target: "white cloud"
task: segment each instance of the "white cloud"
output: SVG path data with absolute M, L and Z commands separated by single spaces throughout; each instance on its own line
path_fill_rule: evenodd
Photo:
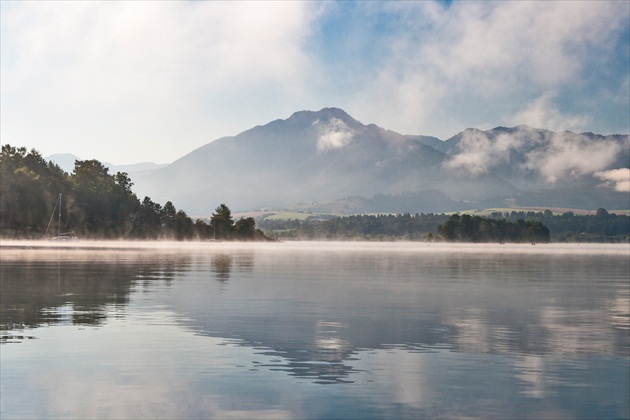
M 630 192 L 630 168 L 621 168 L 605 171 L 597 171 L 594 175 L 604 181 L 605 181 L 604 186 L 612 188 L 616 191 L 621 192 Z
M 523 110 L 508 118 L 508 122 L 514 125 L 525 124 L 534 127 L 558 131 L 568 130 L 577 131 L 587 131 L 592 118 L 585 115 L 569 115 L 562 112 L 551 102 L 555 95 L 550 92 L 546 92 L 538 98 L 533 101 L 529 102 Z
M 590 94 L 590 105 L 580 108 L 565 98 L 569 89 L 578 98 L 585 83 L 589 69 L 610 70 L 608 62 L 621 55 L 614 49 L 621 32 L 628 29 L 629 10 L 624 2 L 452 2 L 448 7 L 436 2 L 316 3 L 312 2 L 1 2 L 1 68 L 2 142 L 39 148 L 44 154 L 69 152 L 88 158 L 94 157 L 122 164 L 120 156 L 131 155 L 130 162 L 149 160 L 170 161 L 218 137 L 236 134 L 258 124 L 291 115 L 295 110 L 340 106 L 360 120 L 405 133 L 434 135 L 445 138 L 467 127 L 490 127 L 507 123 L 525 123 L 555 130 L 585 128 L 593 132 L 607 123 L 591 115 L 594 106 L 629 108 L 629 100 L 612 84 Z M 613 75 L 602 75 L 602 79 L 618 80 L 623 92 L 628 90 L 626 70 L 623 79 L 618 70 Z M 326 54 L 335 45 L 345 45 L 332 58 Z M 347 8 L 353 10 L 352 18 L 342 18 Z
M 272 104 L 276 110 L 284 97 L 288 103 L 301 95 L 302 86 L 311 74 L 310 59 L 301 47 L 309 33 L 310 23 L 317 15 L 308 4 L 296 2 L 126 2 L 104 3 L 80 2 L 13 3 L 2 9 L 2 74 L 3 140 L 21 144 L 47 137 L 50 146 L 72 139 L 73 153 L 89 156 L 85 148 L 105 153 L 108 149 L 117 148 L 150 154 L 157 144 L 174 160 L 182 141 L 205 143 L 217 137 L 206 137 L 218 131 L 226 135 L 235 134 L 258 122 L 269 110 L 263 104 Z M 261 111 L 254 116 L 253 107 Z
M 514 165 L 520 164 L 526 169 L 537 172 L 545 181 L 553 183 L 561 179 L 593 174 L 609 167 L 621 151 L 622 146 L 613 140 L 593 140 L 586 136 L 567 132 L 545 132 L 541 135 L 527 126 L 521 126 L 511 133 L 503 133 L 493 137 L 482 131 L 466 131 L 451 158 L 444 163 L 447 168 L 463 170 L 475 176 L 486 173 L 495 167 L 507 163 Z M 521 163 L 511 160 L 513 155 L 521 155 L 523 160 Z
M 506 84 L 513 81 L 514 75 L 518 76 L 521 83 L 535 83 L 539 86 L 555 86 L 559 83 L 570 83 L 576 80 L 582 67 L 589 64 L 584 51 L 589 45 L 606 43 L 611 33 L 623 24 L 623 4 L 607 2 L 596 3 L 588 2 L 551 2 L 523 1 L 502 3 L 467 2 L 458 7 L 455 19 L 448 12 L 441 16 L 439 23 L 443 30 L 453 35 L 443 37 L 430 51 L 432 56 L 439 64 L 439 70 L 447 72 L 452 80 L 474 81 L 478 90 L 493 91 L 509 88 Z
M 527 154 L 544 147 L 548 146 L 549 140 L 537 137 L 529 127 L 522 126 L 509 133 L 502 133 L 495 136 L 490 136 L 485 132 L 477 130 L 467 130 L 463 132 L 461 140 L 457 146 L 457 150 L 452 155 L 444 164 L 447 168 L 463 170 L 473 175 L 480 175 L 486 173 L 496 166 L 509 163 L 513 153 L 520 153 Z
M 316 120 L 313 124 L 318 133 L 317 144 L 317 151 L 321 153 L 336 149 L 342 148 L 348 145 L 351 141 L 354 135 L 354 131 L 341 120 L 333 117 L 327 122 Z
M 458 146 L 458 152 L 452 156 L 453 157 L 444 163 L 446 167 L 452 169 L 462 169 L 473 175 L 480 175 L 488 172 L 492 167 L 505 162 L 509 159 L 510 151 L 520 148 L 522 144 L 522 137 L 517 135 L 513 136 L 504 135 L 500 135 L 492 140 L 486 133 L 475 130 L 464 132 L 463 136 Z
M 609 166 L 615 159 L 621 148 L 619 144 L 612 141 L 592 141 L 586 137 L 576 136 L 565 133 L 554 133 L 545 147 L 534 150 L 527 155 L 526 167 L 536 170 L 550 182 L 554 182 L 563 177 L 570 176 L 590 175 Z
M 533 107 L 555 110 L 552 119 L 537 118 L 542 128 L 568 129 L 591 122 L 580 111 L 577 116 L 552 106 L 550 92 L 563 92 L 568 89 L 574 89 L 584 81 L 584 72 L 592 66 L 593 51 L 598 50 L 604 57 L 612 55 L 610 46 L 622 27 L 627 27 L 628 11 L 623 2 L 454 2 L 447 8 L 428 2 L 413 3 L 400 18 L 401 32 L 379 62 L 379 75 L 353 103 L 352 107 L 363 110 L 362 119 L 391 124 L 387 127 L 404 132 L 448 136 L 465 127 L 487 125 L 486 120 L 497 121 L 501 115 L 513 115 L 520 111 L 524 117 L 533 118 L 535 114 Z M 520 104 L 530 101 L 533 96 L 540 99 L 530 104 L 529 114 L 523 112 Z M 561 127 L 565 122 L 573 126 Z M 404 6 L 394 5 L 398 10 Z

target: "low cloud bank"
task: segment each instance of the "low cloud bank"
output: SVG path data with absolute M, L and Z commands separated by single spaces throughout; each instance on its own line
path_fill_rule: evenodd
M 563 178 L 602 173 L 612 165 L 622 149 L 622 144 L 612 139 L 593 139 L 586 135 L 564 132 L 539 131 L 527 126 L 520 126 L 514 131 L 495 135 L 476 130 L 465 131 L 451 158 L 445 164 L 446 168 L 462 170 L 474 176 L 483 174 L 502 164 L 518 165 L 523 169 L 536 171 L 547 182 L 553 183 Z
M 592 117 L 585 115 L 575 115 L 563 112 L 553 103 L 558 95 L 554 92 L 548 90 L 536 99 L 528 103 L 524 109 L 517 113 L 508 120 L 511 125 L 524 124 L 535 127 L 544 127 L 549 130 L 560 131 L 564 130 L 583 131 L 592 125 Z
M 349 127 L 341 120 L 337 118 L 331 118 L 329 121 L 325 122 L 318 120 L 313 123 L 313 126 L 318 130 L 317 147 L 318 154 L 332 150 L 342 148 L 348 145 L 352 140 L 355 134 L 354 130 Z
M 605 171 L 601 171 L 595 172 L 594 176 L 599 178 L 605 182 L 602 185 L 613 189 L 619 192 L 630 192 L 630 168 L 621 168 Z

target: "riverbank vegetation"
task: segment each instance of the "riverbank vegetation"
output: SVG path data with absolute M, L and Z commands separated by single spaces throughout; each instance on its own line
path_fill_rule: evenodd
M 7 144 L 2 146 L 0 158 L 0 237 L 37 239 L 61 234 L 89 239 L 121 239 L 232 240 L 267 240 L 264 234 L 257 228 L 253 218 L 244 218 L 234 221 L 230 210 L 224 203 L 217 207 L 210 220 L 193 219 L 169 201 L 162 205 L 145 196 L 141 202 L 132 190 L 133 184 L 127 173 L 121 172 L 110 174 L 109 169 L 97 160 L 76 161 L 72 174 L 68 174 L 51 162 L 46 162 L 38 151 L 13 147 Z M 63 217 L 57 217 L 60 211 Z

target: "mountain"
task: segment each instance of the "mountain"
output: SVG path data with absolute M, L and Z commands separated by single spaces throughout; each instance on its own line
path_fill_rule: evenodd
M 400 194 L 425 190 L 439 190 L 454 200 L 476 200 L 513 194 L 516 190 L 514 186 L 491 173 L 481 174 L 473 178 L 467 174 L 448 169 L 445 165 L 447 155 L 425 144 L 415 136 L 405 136 L 372 124 L 365 125 L 354 119 L 341 109 L 327 107 L 317 112 L 307 111 L 296 112 L 286 120 L 278 120 L 253 128 L 233 137 L 224 137 L 199 148 L 164 168 L 134 178 L 135 190 L 140 197 L 146 195 L 158 202 L 169 200 L 192 215 L 207 215 L 220 203 L 225 202 L 236 211 L 263 208 L 281 208 L 303 203 L 330 201 L 349 196 L 373 196 L 377 194 Z
M 158 164 L 151 162 L 146 162 L 124 165 L 115 165 L 107 162 L 103 162 L 104 166 L 108 167 L 110 173 L 114 174 L 117 172 L 126 172 L 132 176 L 142 172 L 151 171 L 167 166 L 167 164 Z M 44 157 L 45 161 L 53 162 L 59 166 L 63 170 L 68 173 L 72 173 L 74 169 L 75 160 L 82 160 L 81 158 L 69 153 L 63 154 L 55 154 Z
M 514 205 L 569 207 L 579 203 L 579 208 L 629 208 L 628 193 L 622 178 L 630 164 L 628 135 L 603 136 L 590 133 L 554 132 L 525 126 L 499 127 L 486 131 L 470 128 L 445 141 L 429 136 L 403 135 L 371 124 L 365 125 L 338 108 L 325 108 L 319 111 L 300 111 L 283 120 L 279 119 L 231 137 L 220 138 L 193 151 L 165 167 L 132 175 L 135 191 L 140 198 L 148 196 L 160 204 L 169 200 L 193 216 L 209 215 L 218 204 L 225 203 L 236 211 L 289 208 L 316 208 L 327 207 L 382 212 L 412 211 L 425 212 Z
M 449 156 L 446 167 L 474 176 L 491 172 L 518 188 L 519 192 L 511 196 L 511 201 L 522 206 L 540 206 L 591 209 L 601 207 L 624 209 L 630 208 L 630 137 L 626 135 L 601 135 L 590 133 L 556 132 L 521 125 L 514 127 L 498 127 L 485 131 L 469 128 L 440 144 L 438 148 Z
M 168 164 L 159 164 L 152 162 L 141 162 L 139 163 L 123 165 L 115 165 L 108 163 L 104 164 L 110 169 L 110 173 L 123 172 L 127 172 L 130 176 L 136 174 L 144 172 L 148 172 L 152 171 L 168 166 Z
M 55 154 L 43 157 L 46 161 L 54 163 L 60 167 L 64 171 L 68 173 L 72 173 L 73 172 L 75 160 L 81 160 L 80 158 L 72 154 L 68 153 L 62 154 Z
M 459 169 L 474 175 L 481 173 L 492 172 L 521 189 L 554 189 L 581 184 L 595 172 L 607 168 L 628 168 L 630 157 L 630 143 L 628 135 L 614 135 L 604 136 L 591 133 L 556 132 L 520 125 L 516 127 L 499 127 L 485 131 L 469 128 L 441 143 L 437 149 L 447 154 L 450 158 L 447 165 L 452 169 Z

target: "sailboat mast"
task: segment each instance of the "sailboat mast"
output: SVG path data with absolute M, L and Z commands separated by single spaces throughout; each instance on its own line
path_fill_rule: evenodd
M 61 236 L 61 232 L 60 234 L 61 228 L 61 215 L 62 209 L 61 211 L 62 205 L 62 195 L 60 192 L 59 197 L 59 205 L 58 224 L 58 236 Z

